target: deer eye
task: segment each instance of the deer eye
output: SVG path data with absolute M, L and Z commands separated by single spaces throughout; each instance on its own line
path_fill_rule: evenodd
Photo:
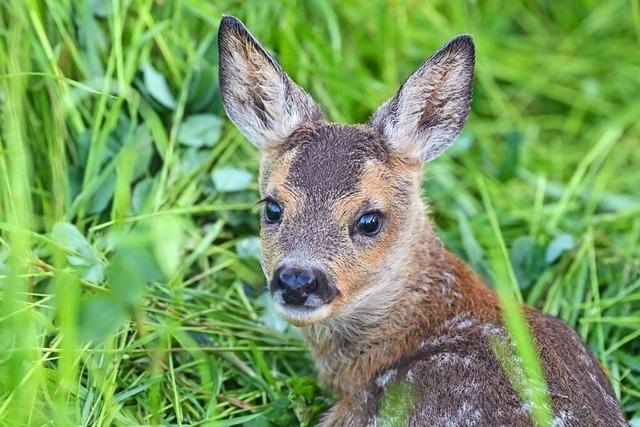
M 269 223 L 275 223 L 279 221 L 282 217 L 283 209 L 281 205 L 276 202 L 272 201 L 266 201 L 264 209 L 264 214 L 265 220 Z
M 356 224 L 357 230 L 362 234 L 369 236 L 375 235 L 380 231 L 382 224 L 382 215 L 378 212 L 368 212 L 360 216 Z

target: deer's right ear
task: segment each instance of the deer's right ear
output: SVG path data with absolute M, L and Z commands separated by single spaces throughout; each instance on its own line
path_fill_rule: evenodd
M 259 147 L 269 143 L 283 141 L 302 123 L 324 119 L 322 111 L 312 98 L 291 80 L 278 64 L 249 32 L 240 20 L 231 16 L 223 16 L 218 31 L 219 57 L 219 74 L 220 90 L 225 110 L 231 120 L 251 143 Z

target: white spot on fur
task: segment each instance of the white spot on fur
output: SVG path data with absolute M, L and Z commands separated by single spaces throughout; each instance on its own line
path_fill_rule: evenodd
M 449 427 L 468 426 L 476 425 L 479 421 L 481 416 L 481 412 L 477 409 L 468 401 L 464 401 L 457 411 L 458 412 L 443 424 Z
M 366 405 L 369 399 L 369 394 L 366 390 L 359 393 L 359 401 L 362 405 Z
M 397 374 L 397 370 L 395 369 L 390 369 L 387 371 L 382 375 L 377 378 L 375 382 L 379 387 L 385 389 L 390 382 L 395 378 Z
M 475 322 L 470 319 L 464 319 L 466 320 L 462 320 L 456 325 L 456 329 L 462 330 L 463 329 L 467 329 L 473 326 L 474 326 Z
M 409 381 L 410 383 L 414 383 L 415 379 L 415 374 L 414 376 L 413 368 L 408 370 L 405 376 L 408 382 Z
M 501 335 L 503 335 L 504 331 L 504 329 L 493 324 L 485 324 L 481 326 L 481 330 L 483 335 L 491 337 Z
M 468 329 L 476 325 L 475 320 L 468 315 L 458 315 L 450 319 L 445 322 L 445 328 L 451 328 L 459 330 L 463 330 Z
M 618 405 L 617 401 L 600 385 L 599 381 L 598 381 L 593 373 L 589 373 L 590 378 L 594 383 L 597 387 L 601 395 L 606 402 L 613 407 L 617 407 Z
M 528 402 L 523 403 L 523 404 L 520 409 L 521 411 L 522 412 L 527 413 L 531 413 L 533 406 L 532 402 L 526 401 Z
M 553 418 L 552 423 L 553 427 L 566 427 L 570 425 L 570 422 L 575 420 L 575 417 L 570 413 L 566 411 L 562 410 L 558 412 L 558 414 Z
M 451 290 L 452 286 L 452 285 L 455 281 L 455 279 L 453 275 L 450 271 L 445 271 L 444 274 L 444 280 L 440 282 L 441 286 L 441 290 L 442 290 L 444 294 L 446 294 Z
M 426 339 L 421 342 L 419 346 L 420 349 L 424 349 L 428 347 L 435 347 L 450 344 L 454 344 L 464 339 L 463 336 L 457 335 L 443 335 L 435 338 Z
M 578 352 L 577 356 L 579 360 L 584 366 L 586 368 L 593 366 L 593 362 L 590 356 L 583 343 L 579 337 L 576 333 L 570 333 L 569 335 Z
M 469 356 L 463 356 L 459 354 L 455 353 L 446 352 L 442 352 L 434 355 L 430 357 L 430 361 L 434 362 L 437 367 L 441 367 L 444 365 L 457 365 L 465 367 L 469 367 L 474 359 Z

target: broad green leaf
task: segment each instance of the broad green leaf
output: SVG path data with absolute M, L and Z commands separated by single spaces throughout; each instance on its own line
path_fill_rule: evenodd
M 88 298 L 83 301 L 80 308 L 79 325 L 80 339 L 85 342 L 90 342 L 97 344 L 118 330 L 129 319 L 126 311 L 122 305 L 110 295 L 95 295 Z
M 510 252 L 510 259 L 519 284 L 520 288 L 526 289 L 537 279 L 544 269 L 545 264 L 544 259 L 544 248 L 537 243 L 534 238 L 527 236 L 521 236 L 513 242 Z
M 148 200 L 150 194 L 153 187 L 154 179 L 152 178 L 145 178 L 137 183 L 134 187 L 132 194 L 131 202 L 131 206 L 134 213 L 139 214 L 143 212 L 145 204 Z
M 484 260 L 484 256 L 482 248 L 474 236 L 473 231 L 468 221 L 466 216 L 462 210 L 458 210 L 457 213 L 458 224 L 463 245 L 469 261 L 475 269 L 480 268 Z
M 97 214 L 104 211 L 112 200 L 115 193 L 116 182 L 117 180 L 115 172 L 112 172 L 106 177 L 102 183 L 93 194 L 90 200 L 89 209 L 89 214 Z
M 180 125 L 177 136 L 178 141 L 184 145 L 196 147 L 203 147 L 201 146 L 212 147 L 217 143 L 221 134 L 223 124 L 223 120 L 218 116 L 210 114 L 198 114 L 190 116 Z
M 263 293 L 258 300 L 264 305 L 265 309 L 263 314 L 260 319 L 265 326 L 276 331 L 281 332 L 286 331 L 289 325 L 285 320 L 278 316 L 273 307 L 270 295 L 267 293 Z
M 146 287 L 149 282 L 160 281 L 164 279 L 161 268 L 154 255 L 153 248 L 151 244 L 152 234 L 143 228 L 134 230 L 131 234 L 115 236 L 114 241 L 115 250 L 110 260 L 110 264 L 107 270 L 107 277 L 112 289 L 114 298 L 127 307 L 140 304 L 144 296 Z
M 167 278 L 171 278 L 177 271 L 182 260 L 183 238 L 184 236 L 182 223 L 178 216 L 166 216 L 159 220 L 152 222 L 153 247 L 154 253 L 162 271 Z
M 246 170 L 229 167 L 225 167 L 223 168 L 215 169 L 212 173 L 212 180 L 217 191 L 222 192 L 234 192 L 243 190 L 248 188 L 252 181 L 252 175 Z
M 208 149 L 198 149 L 194 147 L 188 147 L 183 153 L 181 160 L 181 169 L 183 173 L 190 173 L 201 165 L 209 158 L 210 152 Z
M 136 159 L 136 163 L 134 169 L 132 179 L 136 180 L 149 170 L 149 166 L 153 155 L 153 144 L 150 131 L 144 124 L 138 126 L 134 132 L 130 141 L 126 141 L 135 145 L 137 154 Z
M 81 270 L 81 278 L 88 282 L 96 284 L 103 282 L 104 278 L 105 271 L 105 267 L 101 262 L 97 262 Z
M 174 109 L 176 106 L 176 101 L 167 83 L 166 78 L 149 63 L 148 62 L 142 65 L 143 77 L 145 87 L 151 96 L 162 105 L 170 109 Z
M 452 156 L 461 155 L 466 152 L 468 152 L 474 143 L 474 138 L 473 134 L 469 131 L 465 129 L 458 137 L 455 142 L 448 151 Z
M 107 38 L 102 27 L 95 17 L 96 13 L 95 3 L 107 3 L 94 0 L 91 3 L 86 1 L 77 2 L 74 15 L 74 23 L 77 29 L 77 45 L 81 50 L 82 56 L 90 74 L 96 76 L 104 76 L 104 66 L 102 62 L 101 55 L 106 51 L 108 44 Z
M 519 163 L 521 147 L 522 147 L 524 140 L 524 134 L 520 131 L 513 131 L 508 134 L 505 139 L 506 144 L 504 156 L 498 170 L 498 178 L 502 181 L 506 181 L 512 178 L 515 174 Z
M 272 427 L 273 425 L 266 416 L 261 414 L 261 415 L 255 418 L 244 423 L 244 427 Z
M 555 262 L 564 252 L 571 250 L 575 247 L 575 240 L 573 236 L 566 233 L 564 233 L 557 236 L 551 241 L 547 247 L 545 255 L 545 261 L 547 264 L 551 264 Z
M 52 229 L 51 238 L 59 244 L 79 254 L 83 258 L 87 258 L 91 259 L 95 258 L 94 250 L 85 237 L 78 229 L 75 225 L 67 222 L 57 222 Z
M 101 18 L 105 18 L 112 15 L 113 11 L 113 7 L 110 2 L 107 2 L 103 0 L 90 0 L 91 8 L 94 15 Z
M 140 304 L 144 296 L 146 283 L 144 276 L 144 265 L 149 263 L 148 257 L 131 248 L 119 249 L 112 259 L 107 271 L 107 277 L 113 291 L 114 297 L 125 306 L 134 306 Z
M 67 254 L 67 260 L 70 265 L 74 266 L 81 278 L 92 283 L 101 283 L 104 279 L 104 266 L 97 256 L 96 251 L 78 229 L 72 224 L 64 222 L 59 222 L 54 225 L 52 229 L 51 238 L 72 252 Z
M 255 236 L 252 236 L 241 239 L 236 242 L 236 253 L 242 258 L 251 258 L 260 259 L 261 247 L 259 238 Z
M 215 105 L 215 99 L 219 92 L 217 82 L 217 70 L 213 67 L 207 67 L 200 70 L 194 71 L 192 79 L 189 86 L 187 101 L 187 106 L 190 111 L 196 112 L 206 110 L 211 111 L 211 107 Z

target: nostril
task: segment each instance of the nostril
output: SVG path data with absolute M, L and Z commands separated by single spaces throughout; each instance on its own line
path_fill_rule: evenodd
M 283 269 L 278 276 L 278 280 L 279 284 L 282 288 L 286 288 L 290 289 L 295 288 L 296 278 L 296 273 L 289 269 Z
M 298 288 L 297 286 L 297 291 L 303 295 L 307 296 L 313 292 L 317 289 L 317 281 L 315 280 L 306 280 L 308 281 L 300 282 Z
M 284 291 L 283 297 L 288 304 L 302 304 L 306 301 L 307 297 L 317 289 L 318 285 L 314 270 L 292 267 L 283 267 L 277 274 L 277 286 Z
M 312 272 L 302 272 L 295 278 L 295 288 L 299 289 L 303 291 L 309 292 L 315 289 L 316 283 L 315 277 Z

